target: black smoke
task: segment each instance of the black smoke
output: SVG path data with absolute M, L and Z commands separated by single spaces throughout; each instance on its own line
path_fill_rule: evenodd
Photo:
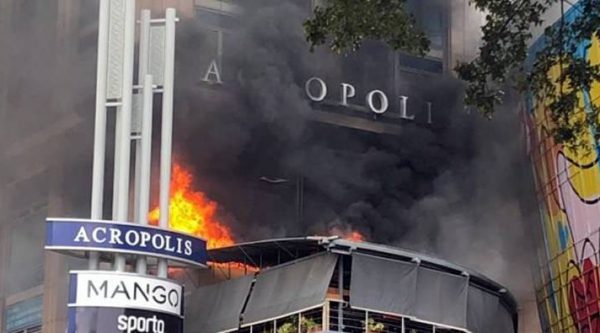
M 309 53 L 301 27 L 310 10 L 306 4 L 292 1 L 260 1 L 247 6 L 234 31 L 225 35 L 221 67 L 224 84 L 207 84 L 201 80 L 208 63 L 197 55 L 209 52 L 211 33 L 199 20 L 181 23 L 178 44 L 176 149 L 178 156 L 196 172 L 200 188 L 206 191 L 236 218 L 232 226 L 240 239 L 246 240 L 283 235 L 290 236 L 308 233 L 327 233 L 330 226 L 348 224 L 377 242 L 394 242 L 419 227 L 411 213 L 419 202 L 435 193 L 436 179 L 446 176 L 451 168 L 464 169 L 477 156 L 485 138 L 475 138 L 477 117 L 466 113 L 461 104 L 461 84 L 448 76 L 402 72 L 395 81 L 389 52 L 384 45 L 369 43 L 356 54 L 336 56 L 325 50 Z M 394 110 L 398 107 L 396 97 L 405 94 L 409 96 L 409 113 L 416 113 L 416 121 L 376 119 L 371 115 L 360 116 L 374 122 L 393 122 L 400 132 L 394 134 L 376 133 L 313 121 L 311 116 L 324 110 L 322 106 L 310 102 L 304 91 L 304 81 L 313 76 L 323 77 L 328 84 L 330 101 L 339 101 L 340 82 L 348 82 L 357 86 L 357 95 L 351 102 L 362 105 L 365 94 L 372 89 L 381 89 L 389 96 Z M 304 207 L 301 222 L 284 214 L 297 203 L 284 196 L 291 193 L 295 200 L 298 178 L 303 179 Z M 259 180 L 263 177 L 287 179 L 284 185 L 275 186 Z M 425 123 L 426 102 L 432 102 L 433 124 Z
M 518 96 L 498 112 L 496 119 L 488 121 L 465 109 L 462 102 L 462 85 L 450 76 L 403 72 L 394 80 L 394 62 L 385 46 L 371 41 L 355 54 L 335 55 L 324 49 L 309 53 L 301 26 L 311 9 L 304 2 L 263 0 L 252 2 L 225 37 L 221 66 L 223 85 L 201 82 L 210 57 L 199 58 L 214 37 L 199 19 L 180 24 L 180 37 L 178 41 L 176 151 L 179 160 L 193 169 L 197 179 L 197 188 L 219 203 L 222 216 L 240 241 L 290 236 L 341 234 L 354 230 L 363 233 L 370 241 L 395 245 L 439 256 L 483 271 L 524 292 L 529 292 L 529 256 L 531 249 L 523 233 L 525 221 L 535 223 L 532 185 L 518 113 Z M 328 84 L 330 101 L 339 102 L 340 83 L 347 82 L 357 86 L 357 96 L 351 101 L 363 105 L 364 94 L 374 88 L 386 91 L 394 109 L 398 107 L 396 96 L 409 95 L 409 112 L 418 114 L 415 121 L 392 120 L 402 129 L 396 134 L 377 133 L 312 121 L 315 112 L 347 112 L 311 103 L 304 93 L 304 82 L 312 76 L 322 77 Z M 428 101 L 433 103 L 433 124 L 427 124 L 425 110 Z M 261 178 L 285 180 L 276 184 L 265 182 Z M 390 119 L 369 117 L 373 122 L 386 122 Z
M 220 204 L 220 216 L 240 241 L 289 236 L 341 233 L 357 229 L 371 241 L 395 245 L 439 256 L 480 270 L 518 290 L 528 288 L 528 254 L 532 253 L 522 230 L 525 223 L 538 223 L 532 210 L 532 188 L 517 111 L 518 98 L 504 107 L 495 119 L 490 122 L 464 110 L 461 84 L 450 77 L 403 71 L 394 77 L 395 60 L 385 46 L 371 41 L 355 54 L 335 55 L 322 48 L 310 54 L 302 30 L 302 22 L 310 13 L 309 1 L 255 0 L 245 2 L 243 16 L 231 17 L 200 16 L 193 19 L 183 17 L 178 26 L 175 113 L 175 151 L 177 160 L 191 168 L 196 178 L 195 187 Z M 9 184 L 21 174 L 50 163 L 62 172 L 41 174 L 28 192 L 60 197 L 61 206 L 49 215 L 86 216 L 89 211 L 95 70 L 95 25 L 97 1 L 85 0 L 80 34 L 53 36 L 45 27 L 57 25 L 57 17 L 38 16 L 11 31 L 10 52 L 2 64 L 9 76 L 2 122 L 0 176 L 6 193 L 14 189 Z M 341 81 L 355 84 L 358 95 L 351 101 L 362 105 L 365 93 L 373 89 L 384 90 L 392 102 L 391 109 L 398 109 L 397 95 L 409 95 L 409 112 L 417 115 L 416 121 L 402 121 L 311 103 L 304 94 L 304 82 L 313 75 L 324 78 L 330 90 L 329 101 L 338 102 Z M 318 122 L 311 119 L 327 112 L 348 115 L 375 123 L 395 123 L 401 132 L 394 134 L 376 133 Z M 29 134 L 51 129 L 53 120 L 76 118 L 77 122 L 44 144 L 30 154 L 31 158 L 14 159 L 9 146 L 27 145 Z M 211 60 L 218 57 L 221 48 L 220 68 L 224 84 L 212 84 L 201 81 Z M 57 1 L 44 1 L 45 9 L 37 13 L 58 12 Z M 432 102 L 434 124 L 426 124 L 426 102 Z M 214 26 L 224 27 L 221 47 Z M 30 195 L 24 195 L 19 205 L 27 206 Z M 106 217 L 110 218 L 110 200 L 106 200 Z M 111 175 L 110 158 L 107 162 L 107 180 Z M 274 184 L 263 179 L 283 180 Z M 157 107 L 155 120 L 161 119 Z

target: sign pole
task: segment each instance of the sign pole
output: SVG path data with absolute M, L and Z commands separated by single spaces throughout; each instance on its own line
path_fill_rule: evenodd
M 67 333 L 82 333 L 112 331 L 129 332 L 147 331 L 183 333 L 183 284 L 166 279 L 169 265 L 207 267 L 206 240 L 169 229 L 169 199 L 171 171 L 173 120 L 175 36 L 176 11 L 168 8 L 165 19 L 152 20 L 149 10 L 142 11 L 141 18 L 139 79 L 134 97 L 135 15 L 135 0 L 99 0 L 100 11 L 99 20 L 97 75 L 91 215 L 90 219 L 62 218 L 47 218 L 45 249 L 77 257 L 89 256 L 89 270 L 70 272 Z M 153 99 L 156 85 L 161 86 L 163 92 L 160 167 L 160 205 L 161 213 L 159 227 L 148 225 L 147 215 L 149 211 L 152 155 Z M 103 221 L 103 205 L 108 107 L 116 110 L 112 221 Z M 134 204 L 130 205 L 131 142 L 135 143 L 135 167 Z M 114 254 L 114 272 L 99 270 L 100 253 Z M 157 277 L 148 275 L 147 257 L 158 258 Z M 126 256 L 137 256 L 135 273 L 126 273 Z
M 137 213 L 140 224 L 147 225 L 147 215 L 149 210 L 150 192 L 151 151 L 152 141 L 153 91 L 153 78 L 151 74 L 144 77 L 143 100 L 142 127 L 140 150 L 141 149 L 139 182 L 140 182 L 138 197 L 139 204 Z M 136 268 L 137 273 L 146 274 L 147 270 L 146 263 L 146 257 L 138 257 Z
M 172 148 L 173 106 L 174 74 L 175 46 L 175 29 L 176 13 L 174 8 L 168 8 L 166 12 L 165 33 L 165 58 L 162 111 L 161 155 L 160 164 L 160 211 L 159 226 L 166 229 L 169 228 L 169 203 L 171 168 Z M 167 264 L 166 260 L 159 260 L 158 267 L 158 277 L 167 277 L 168 273 Z
M 150 187 L 151 154 L 152 136 L 153 96 L 153 77 L 148 75 L 151 13 L 150 10 L 145 9 L 141 11 L 140 20 L 139 54 L 138 75 L 139 86 L 142 86 L 142 110 L 133 110 L 140 114 L 141 122 L 139 137 L 135 142 L 135 190 L 134 221 L 144 225 L 148 224 L 147 215 L 149 211 Z M 145 257 L 138 257 L 136 264 L 136 272 L 142 274 L 147 274 L 147 262 Z
M 148 72 L 149 46 L 151 13 L 150 10 L 143 9 L 140 14 L 139 56 L 138 57 L 138 86 L 141 92 L 137 94 L 143 94 L 143 90 L 145 77 Z M 143 216 L 138 216 L 140 200 L 139 199 L 141 182 L 140 184 L 142 149 L 142 142 L 141 138 L 142 134 L 141 124 L 144 120 L 140 120 L 138 135 L 135 140 L 135 184 L 134 221 L 138 221 Z M 133 108 L 134 115 L 139 114 L 138 117 L 142 119 L 141 111 L 137 108 Z M 132 130 L 132 132 L 136 132 L 136 130 Z
M 99 0 L 99 22 L 98 45 L 97 72 L 96 100 L 95 107 L 95 120 L 94 143 L 93 166 L 92 192 L 91 199 L 91 219 L 102 219 L 103 209 L 104 175 L 106 135 L 106 120 L 107 116 L 106 99 L 108 52 L 109 11 L 109 0 Z M 98 269 L 99 265 L 99 253 L 95 252 L 90 252 L 88 265 L 89 269 Z
M 117 143 L 116 148 L 119 152 L 119 160 L 118 177 L 116 217 L 117 221 L 128 221 L 129 195 L 130 153 L 131 147 L 131 126 L 133 83 L 134 59 L 135 33 L 135 0 L 129 0 L 125 2 L 125 20 L 124 43 L 124 57 L 122 95 L 122 104 L 120 110 L 120 121 L 119 136 L 120 142 Z M 118 253 L 115 257 L 114 269 L 118 271 L 125 271 L 125 257 Z

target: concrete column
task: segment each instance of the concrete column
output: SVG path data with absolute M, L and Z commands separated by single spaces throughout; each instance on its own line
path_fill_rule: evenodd
M 50 251 L 46 251 L 44 257 L 43 307 L 43 320 L 42 325 L 44 333 L 62 333 L 66 332 L 67 318 L 68 286 L 68 267 L 65 256 Z M 60 185 L 65 176 L 62 171 L 62 167 L 57 167 L 52 171 L 54 182 L 51 184 L 49 193 L 48 216 L 61 216 L 66 214 L 68 208 L 63 201 Z
M 68 267 L 65 261 L 65 257 L 59 254 L 47 251 L 45 255 L 44 282 L 43 287 L 43 332 L 48 333 L 63 333 L 66 331 L 67 321 L 68 285 Z

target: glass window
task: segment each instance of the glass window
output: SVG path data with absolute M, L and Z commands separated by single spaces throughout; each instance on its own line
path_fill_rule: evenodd
M 9 231 L 8 243 L 9 241 L 8 254 L 7 271 L 5 276 L 6 280 L 6 290 L 9 295 L 25 291 L 41 284 L 43 280 L 43 272 L 44 268 L 43 264 L 44 258 L 43 248 L 44 244 L 44 223 L 46 216 L 46 211 L 44 208 L 42 211 L 23 217 L 12 226 Z
M 279 333 L 298 333 L 299 326 L 298 319 L 299 321 L 299 316 L 297 313 L 296 315 L 292 315 L 281 319 L 277 319 L 276 322 L 276 332 Z
M 322 318 L 323 320 L 323 308 L 318 308 L 316 309 L 307 311 L 301 314 L 301 333 L 315 333 L 323 331 Z
M 382 333 L 395 332 L 402 333 L 402 317 L 373 313 L 369 313 L 368 318 L 368 333 Z
M 5 313 L 5 319 L 4 328 L 7 333 L 27 332 L 38 332 L 42 321 L 42 306 L 43 300 L 41 295 L 7 306 Z
M 330 330 L 340 332 L 363 333 L 365 332 L 366 322 L 366 313 L 365 311 L 353 309 L 343 304 L 340 312 L 340 302 L 330 302 Z M 340 322 L 342 323 L 342 327 L 340 329 Z
M 414 16 L 417 22 L 430 39 L 430 56 L 438 58 L 442 58 L 444 54 L 444 41 L 446 38 L 446 25 L 445 12 L 444 8 L 445 4 L 443 1 L 433 1 L 409 0 L 406 4 L 407 8 Z
M 252 332 L 255 333 L 274 333 L 274 322 L 272 321 L 254 325 L 253 327 L 252 325 Z
M 405 319 L 405 333 L 433 333 L 433 326 L 428 324 L 418 322 Z

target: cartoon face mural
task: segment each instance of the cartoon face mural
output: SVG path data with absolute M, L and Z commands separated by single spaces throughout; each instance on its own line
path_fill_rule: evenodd
M 542 326 L 546 332 L 557 332 L 600 333 L 600 281 L 598 272 L 600 243 L 600 147 L 594 139 L 597 129 L 591 128 L 578 140 L 588 143 L 593 149 L 589 151 L 585 149 L 570 149 L 557 144 L 549 134 L 554 125 L 548 116 L 547 101 L 541 96 L 529 97 L 526 123 L 529 135 L 530 154 L 532 159 L 542 219 L 544 256 L 541 261 L 541 280 L 537 288 L 538 302 L 542 320 Z M 578 94 L 579 102 L 575 117 L 584 117 L 591 104 L 600 105 L 600 82 L 595 82 L 590 91 L 583 91 Z M 592 64 L 600 64 L 600 41 L 595 39 L 582 45 L 579 50 L 579 56 L 588 58 Z M 557 81 L 560 69 L 558 65 L 547 74 Z M 573 9 L 564 16 L 568 21 L 580 13 Z

